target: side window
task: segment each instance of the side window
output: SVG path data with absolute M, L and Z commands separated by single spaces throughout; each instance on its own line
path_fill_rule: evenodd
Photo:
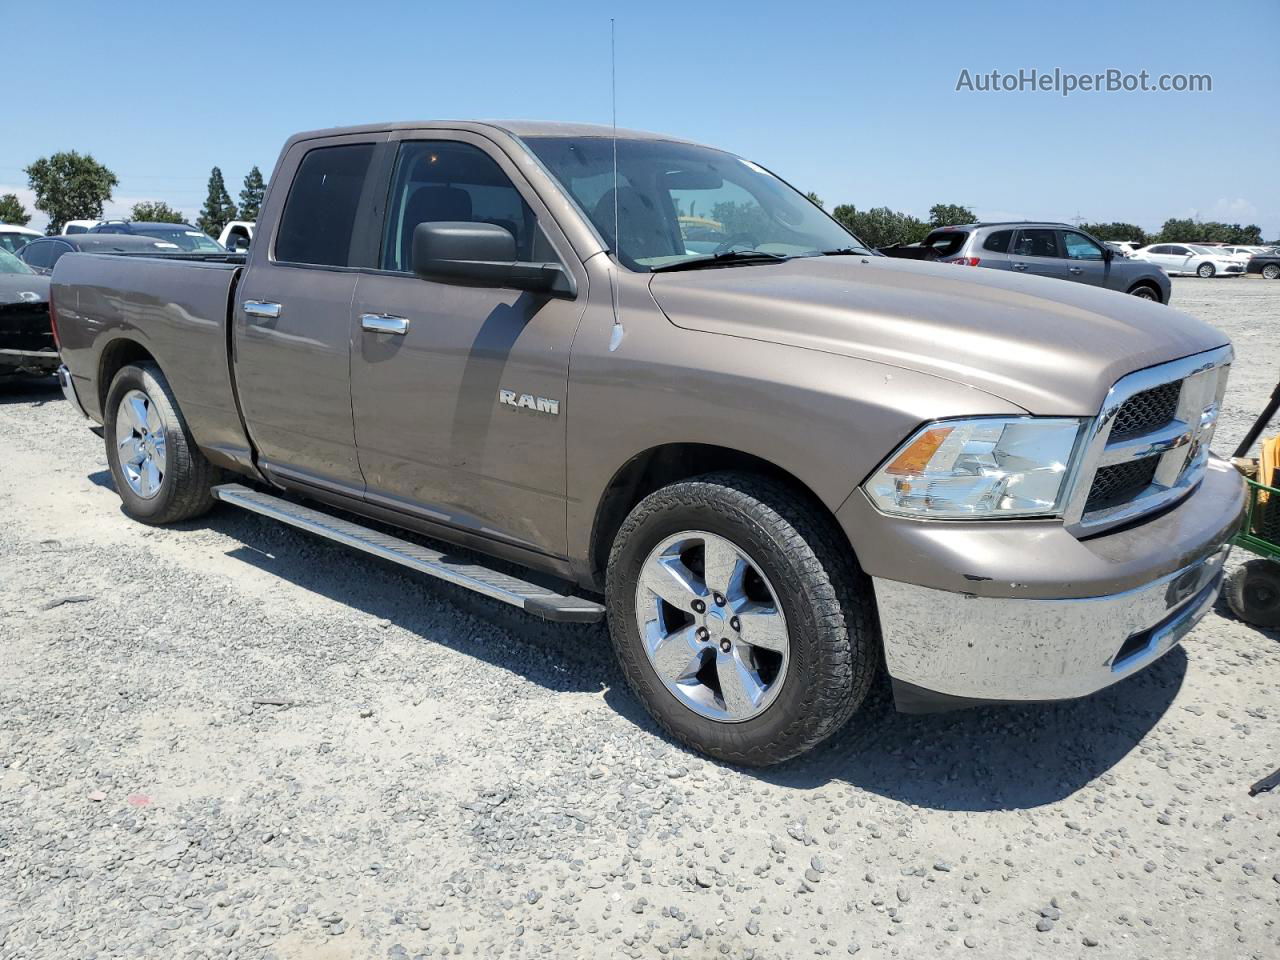
M 1055 258 L 1060 256 L 1057 245 L 1056 232 L 1050 229 L 1023 229 L 1018 232 L 1013 251 L 1014 255 L 1023 256 Z
M 1167 248 L 1167 252 L 1168 252 L 1176 256 L 1189 256 L 1192 252 L 1188 249 L 1181 246 L 1172 246 Z
M 299 167 L 288 194 L 275 243 L 275 260 L 282 262 L 336 266 L 349 266 L 353 231 L 361 195 L 374 148 L 372 144 L 348 145 L 316 148 L 307 153 Z
M 476 146 L 455 141 L 412 141 L 401 144 L 392 183 L 380 263 L 382 269 L 400 272 L 410 272 L 413 233 L 419 223 L 459 221 L 495 224 L 509 230 L 515 238 L 517 257 L 522 261 L 533 261 L 535 247 L 544 248 L 532 210 L 494 159 Z M 541 259 L 551 259 L 540 249 Z
M 50 259 L 49 267 L 54 266 L 61 257 L 67 253 L 73 252 L 73 248 L 69 244 L 59 241 L 55 241 L 48 244 L 50 251 L 49 257 Z
M 25 246 L 21 252 L 21 259 L 30 266 L 46 269 L 52 266 L 53 241 L 36 241 Z
M 1098 245 L 1084 235 L 1071 231 L 1064 231 L 1062 234 L 1067 258 L 1081 260 L 1100 260 L 1104 259 L 1103 251 Z
M 983 244 L 982 249 L 993 252 L 1007 253 L 1013 236 L 1014 230 L 1000 230 L 992 233 L 987 237 Z

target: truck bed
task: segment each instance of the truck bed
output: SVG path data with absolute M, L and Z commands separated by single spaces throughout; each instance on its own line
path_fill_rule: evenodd
M 102 403 L 110 383 L 100 381 L 100 370 L 113 368 L 122 351 L 135 351 L 140 343 L 165 372 L 194 437 L 214 462 L 238 462 L 249 457 L 249 444 L 243 430 L 235 398 L 230 364 L 229 327 L 230 308 L 243 265 L 244 256 L 227 254 L 142 256 L 68 254 L 57 262 L 51 283 L 63 358 L 87 413 L 100 423 L 103 418 Z

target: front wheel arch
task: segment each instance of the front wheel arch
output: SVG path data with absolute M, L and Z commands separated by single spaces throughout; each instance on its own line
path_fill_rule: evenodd
M 1164 303 L 1161 293 L 1157 286 L 1152 282 L 1144 280 L 1135 283 L 1127 290 L 1127 294 L 1142 297 L 1143 297 L 1145 292 L 1151 294 L 1147 298 L 1159 303 Z

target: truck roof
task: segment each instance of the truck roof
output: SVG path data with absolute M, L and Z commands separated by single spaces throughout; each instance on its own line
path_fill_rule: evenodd
M 615 133 L 611 126 L 599 124 L 526 120 L 430 120 L 390 122 L 348 126 L 302 132 L 290 138 L 285 148 L 299 141 L 355 134 L 410 130 L 435 129 L 464 130 L 480 132 L 498 130 L 519 138 L 532 137 L 610 137 Z M 619 139 L 694 142 L 669 135 L 646 131 L 618 128 L 616 134 Z

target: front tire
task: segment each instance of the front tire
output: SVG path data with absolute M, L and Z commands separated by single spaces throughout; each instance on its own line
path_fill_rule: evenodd
M 1280 265 L 1274 264 L 1268 264 L 1263 267 L 1261 273 L 1262 277 L 1269 280 L 1273 280 L 1280 279 Z
M 1214 277 L 1216 273 L 1216 269 L 1214 265 L 1210 263 L 1203 263 L 1197 268 L 1196 273 L 1201 279 L 1208 279 Z
M 1145 283 L 1141 283 L 1136 285 L 1129 290 L 1129 294 L 1139 298 L 1155 302 L 1162 302 L 1159 293 L 1151 286 Z
M 623 672 L 631 688 L 663 729 L 686 745 L 723 761 L 750 766 L 773 765 L 811 749 L 842 727 L 866 697 L 879 662 L 880 644 L 870 583 L 830 519 L 786 485 L 761 477 L 736 473 L 717 473 L 663 487 L 636 505 L 619 530 L 609 560 L 606 589 L 611 637 Z
M 210 491 L 217 473 L 193 441 L 166 379 L 155 364 L 143 363 L 124 367 L 114 377 L 105 402 L 104 436 L 109 467 L 126 515 L 141 522 L 158 525 L 189 519 L 207 512 L 215 503 Z

